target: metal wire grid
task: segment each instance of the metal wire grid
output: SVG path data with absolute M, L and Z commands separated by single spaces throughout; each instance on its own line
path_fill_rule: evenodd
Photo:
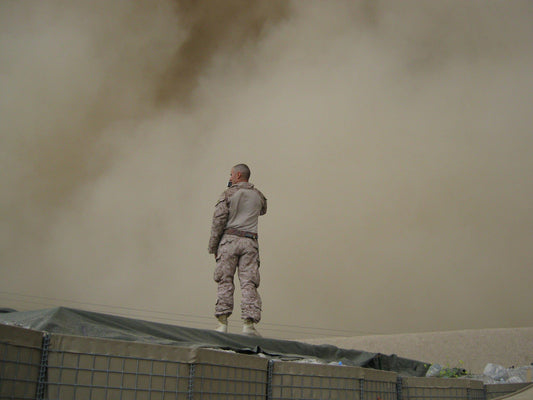
M 468 394 L 468 399 L 471 400 L 486 400 L 486 394 L 484 389 L 469 389 Z
M 8 343 L 0 339 L 0 399 L 34 399 L 41 379 L 45 382 L 48 400 L 85 398 L 90 399 L 185 399 L 189 400 L 222 398 L 229 399 L 296 399 L 411 400 L 424 399 L 445 400 L 452 399 L 487 400 L 520 389 L 511 385 L 500 385 L 495 389 L 489 384 L 491 390 L 460 387 L 420 387 L 403 383 L 401 379 L 395 382 L 343 377 L 324 377 L 308 374 L 273 373 L 271 362 L 268 369 L 233 366 L 210 363 L 191 364 L 184 362 L 103 354 L 60 351 Z M 41 357 L 46 352 L 47 360 Z
M 11 344 L 0 341 L 0 399 L 35 399 L 36 392 L 41 360 L 41 349 L 33 347 Z
M 419 399 L 426 400 L 430 399 L 433 400 L 447 400 L 452 399 L 459 400 L 471 399 L 469 396 L 469 389 L 464 387 L 427 387 L 407 386 L 403 386 L 402 391 L 402 400 L 415 400 Z
M 263 368 L 256 368 L 224 365 L 213 363 L 195 363 L 192 385 L 192 395 L 194 399 L 220 399 L 221 397 L 225 399 L 265 399 L 267 396 L 267 371 Z
M 527 383 L 515 384 L 495 384 L 485 385 L 485 396 L 482 400 L 490 400 L 494 398 L 506 395 L 522 389 L 532 384 L 531 381 Z
M 272 400 L 299 399 L 315 399 L 362 400 L 361 393 L 364 393 L 364 381 L 358 378 L 338 377 L 325 377 L 309 375 L 293 374 L 284 373 L 280 374 L 274 373 L 272 383 Z
M 189 364 L 175 361 L 165 361 L 154 359 L 113 355 L 84 353 L 50 350 L 49 355 L 47 390 L 49 400 L 82 399 L 156 400 L 183 399 L 188 399 Z
M 378 399 L 383 400 L 397 400 L 397 382 L 363 379 L 363 387 L 361 395 L 362 400 L 374 400 Z

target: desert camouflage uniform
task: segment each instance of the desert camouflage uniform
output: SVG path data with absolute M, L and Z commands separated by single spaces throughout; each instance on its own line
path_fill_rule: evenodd
M 258 242 L 257 238 L 243 237 L 237 235 L 225 233 L 226 229 L 231 228 L 252 233 L 257 233 L 257 222 L 259 215 L 264 215 L 267 210 L 267 201 L 261 192 L 248 182 L 239 182 L 224 191 L 216 204 L 212 224 L 211 235 L 208 248 L 209 254 L 216 254 L 216 268 L 214 274 L 214 280 L 218 283 L 217 300 L 215 310 L 215 316 L 233 313 L 234 276 L 237 269 L 242 295 L 241 314 L 243 319 L 247 318 L 251 319 L 256 323 L 260 321 L 262 303 L 257 289 L 260 283 L 259 267 L 260 263 Z M 253 200 L 252 207 L 241 204 L 241 199 L 247 196 Z M 239 193 L 236 197 L 235 194 L 243 189 L 246 193 Z

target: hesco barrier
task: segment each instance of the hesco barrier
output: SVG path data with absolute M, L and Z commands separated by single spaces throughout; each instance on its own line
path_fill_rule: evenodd
M 531 385 L 533 383 L 525 383 L 507 384 L 503 385 L 497 384 L 490 384 L 485 386 L 486 394 L 486 399 L 489 400 L 501 397 L 506 395 L 523 389 L 526 387 Z
M 43 334 L 40 332 L 32 331 L 20 328 L 4 326 L 0 325 L 0 395 L 2 399 L 34 399 L 37 395 L 39 382 L 44 383 L 44 378 L 39 375 L 43 365 L 46 360 L 42 360 L 42 348 Z
M 385 400 L 398 398 L 397 388 L 398 378 L 396 373 L 355 367 L 345 367 L 328 365 L 306 364 L 292 362 L 272 361 L 271 365 L 272 371 L 269 385 L 270 389 L 267 399 L 378 399 Z
M 484 385 L 480 381 L 456 379 L 421 378 L 401 378 L 397 373 L 357 367 L 288 362 L 218 350 L 180 347 L 45 333 L 0 324 L 0 399 L 64 399 L 120 399 L 125 400 L 162 399 L 266 399 L 331 399 L 372 400 L 457 399 L 488 400 L 520 389 L 528 385 Z
M 403 378 L 403 399 L 415 400 L 416 399 L 464 399 L 481 400 L 485 400 L 485 392 L 483 382 L 474 380 L 458 379 L 428 378 Z

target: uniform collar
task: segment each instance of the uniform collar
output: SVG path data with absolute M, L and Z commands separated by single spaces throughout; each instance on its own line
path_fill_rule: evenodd
M 249 182 L 248 182 L 242 181 L 244 182 L 239 182 L 231 186 L 236 186 L 242 188 L 246 188 L 250 189 L 254 187 L 254 185 Z

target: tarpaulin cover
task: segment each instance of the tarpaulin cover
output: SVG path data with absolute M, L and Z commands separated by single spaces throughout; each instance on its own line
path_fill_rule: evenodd
M 395 355 L 387 355 L 349 349 L 343 349 L 330 345 L 313 345 L 300 342 L 234 334 L 226 334 L 208 330 L 177 326 L 98 313 L 62 307 L 50 309 L 0 314 L 0 323 L 51 333 L 142 342 L 190 347 L 216 348 L 249 354 L 262 354 L 267 356 L 286 360 L 313 359 L 328 363 L 335 362 L 345 365 L 356 366 L 396 372 L 405 376 L 424 376 L 429 365 L 423 362 L 402 358 Z

